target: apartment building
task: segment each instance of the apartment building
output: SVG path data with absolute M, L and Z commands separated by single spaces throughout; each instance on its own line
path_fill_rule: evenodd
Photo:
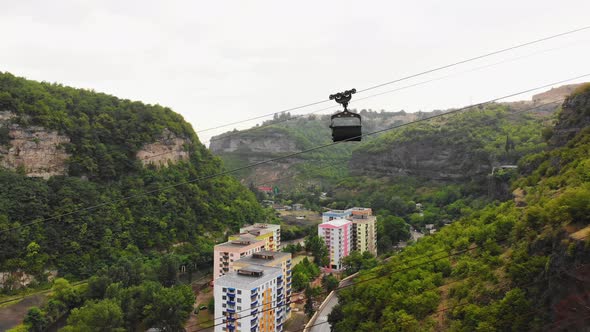
M 335 220 L 344 219 L 352 222 L 352 231 L 351 229 L 352 238 L 349 244 L 350 251 L 356 250 L 362 253 L 368 251 L 377 256 L 377 250 L 376 217 L 372 215 L 372 209 L 363 207 L 355 207 L 345 210 L 333 210 L 325 212 L 322 215 L 323 224 Z
M 227 242 L 214 246 L 213 271 L 213 278 L 214 282 L 218 278 L 233 270 L 234 263 L 241 258 L 248 256 L 265 249 L 266 243 L 265 239 L 258 239 L 254 236 L 249 234 L 244 234 L 235 236 Z
M 323 239 L 328 249 L 330 262 L 328 268 L 339 270 L 342 269 L 342 258 L 348 256 L 351 250 L 352 240 L 352 221 L 345 219 L 335 219 L 321 223 L 318 227 L 318 236 Z
M 377 256 L 377 238 L 375 220 L 376 222 L 376 217 L 372 216 L 366 216 L 358 217 L 354 216 L 352 220 L 352 241 L 353 245 L 352 246 L 353 250 L 359 251 L 361 253 L 367 251 L 376 256 Z
M 240 234 L 232 236 L 228 239 L 232 240 L 235 238 L 248 234 L 255 236 L 256 239 L 265 241 L 265 250 L 272 251 L 277 251 L 280 246 L 280 225 L 272 224 L 268 224 L 259 223 L 252 225 L 247 225 L 241 228 L 240 229 Z
M 234 270 L 238 270 L 242 268 L 246 268 L 250 266 L 263 266 L 280 268 L 282 272 L 284 282 L 283 295 L 286 304 L 285 308 L 286 312 L 286 319 L 290 318 L 291 312 L 291 307 L 290 307 L 292 291 L 292 260 L 291 262 L 292 257 L 291 253 L 283 252 L 261 251 L 235 261 L 233 266 Z
M 283 332 L 283 325 L 287 317 L 288 304 L 284 294 L 285 284 L 285 276 L 281 268 L 262 265 L 248 265 L 231 272 L 217 279 L 214 287 L 215 309 L 215 332 L 233 331 L 237 332 L 244 331 L 250 332 L 265 331 Z

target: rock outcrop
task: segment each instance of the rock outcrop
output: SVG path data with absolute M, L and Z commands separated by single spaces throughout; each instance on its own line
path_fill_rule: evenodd
M 569 85 L 565 85 L 550 89 L 550 90 L 534 95 L 533 95 L 532 99 L 533 103 L 537 104 L 541 104 L 551 102 L 558 100 L 563 100 L 583 84 L 571 84 Z
M 558 121 L 555 126 L 551 142 L 554 146 L 563 146 L 579 132 L 584 128 L 590 126 L 590 83 L 584 84 L 586 85 L 581 86 L 570 96 L 565 100 L 562 107 L 562 111 L 559 115 Z
M 8 140 L 7 144 L 0 145 L 0 166 L 13 170 L 22 170 L 27 176 L 47 179 L 52 176 L 67 174 L 67 161 L 70 156 L 65 150 L 65 145 L 70 143 L 70 138 L 53 131 L 37 126 L 23 127 L 17 124 L 7 123 L 13 116 L 8 112 L 2 112 L 0 119 L 3 127 L 7 128 Z
M 380 177 L 414 176 L 439 181 L 446 181 L 466 179 L 476 176 L 482 176 L 488 174 L 492 168 L 492 162 L 485 155 L 475 154 L 467 150 L 450 145 L 443 145 L 431 140 L 413 140 L 396 145 L 385 151 L 375 154 L 363 151 L 355 151 L 348 166 L 353 175 L 366 175 Z
M 269 131 L 267 130 L 264 135 L 250 135 L 247 133 L 236 135 L 230 134 L 226 136 L 216 136 L 211 139 L 210 149 L 214 154 L 233 153 L 252 153 L 259 154 L 292 153 L 301 151 L 297 146 L 296 141 L 286 133 L 281 131 Z
M 156 142 L 144 145 L 143 148 L 136 153 L 136 158 L 140 160 L 145 165 L 154 165 L 157 167 L 161 167 L 166 166 L 170 163 L 176 163 L 176 162 L 188 160 L 190 156 L 186 145 L 191 143 L 190 139 L 182 137 L 179 137 L 168 129 L 164 129 L 160 138 Z

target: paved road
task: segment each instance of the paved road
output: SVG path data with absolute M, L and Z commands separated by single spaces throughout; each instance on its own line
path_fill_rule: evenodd
M 313 327 L 310 330 L 310 332 L 330 332 L 331 328 L 329 323 L 327 323 L 327 319 L 332 310 L 338 303 L 338 298 L 335 294 L 329 301 L 318 315 Z M 353 277 L 352 279 L 347 280 L 340 283 L 340 287 L 348 285 L 353 281 Z

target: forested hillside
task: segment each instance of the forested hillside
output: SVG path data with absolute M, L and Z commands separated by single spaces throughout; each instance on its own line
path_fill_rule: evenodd
M 235 174 L 244 184 L 263 185 L 275 185 L 287 192 L 295 195 L 316 188 L 320 191 L 339 191 L 343 178 L 365 176 L 372 179 L 416 177 L 423 181 L 453 182 L 458 181 L 481 181 L 491 172 L 493 167 L 506 164 L 515 164 L 523 155 L 537 151 L 544 147 L 543 129 L 548 128 L 554 114 L 565 95 L 551 91 L 551 98 L 542 98 L 545 94 L 536 95 L 536 100 L 491 104 L 464 110 L 459 114 L 454 114 L 371 136 L 364 137 L 362 142 L 348 142 L 263 165 Z M 222 158 L 228 165 L 237 166 L 297 152 L 331 142 L 329 115 L 314 115 L 294 116 L 284 113 L 258 126 L 242 131 L 231 131 L 212 138 L 210 144 L 211 151 Z M 420 112 L 414 113 L 361 110 L 364 134 L 443 114 L 448 111 Z
M 43 282 L 47 271 L 56 270 L 59 275 L 75 278 L 86 278 L 111 265 L 129 249 L 141 255 L 170 250 L 174 244 L 179 251 L 184 246 L 192 248 L 206 260 L 216 238 L 221 238 L 228 229 L 236 230 L 242 224 L 263 219 L 264 213 L 252 193 L 228 175 L 201 181 L 194 180 L 214 174 L 222 168 L 221 160 L 211 155 L 199 141 L 190 125 L 170 109 L 157 105 L 148 105 L 87 90 L 71 88 L 56 84 L 35 82 L 0 72 L 0 136 L 0 157 L 5 163 L 0 175 L 0 271 L 23 271 L 34 275 L 37 282 Z M 164 135 L 184 142 L 180 151 L 172 151 L 181 157 L 171 158 L 164 163 L 150 164 L 149 155 L 140 160 L 138 153 L 151 144 L 160 144 L 167 149 Z M 31 175 L 29 163 L 51 163 L 51 153 L 67 156 L 60 174 L 44 179 Z M 43 139 L 52 135 L 62 137 L 59 146 L 53 147 Z M 9 292 L 18 284 L 4 283 L 3 291 Z M 30 133 L 18 139 L 27 141 L 17 147 L 17 134 Z M 14 167 L 9 160 L 20 163 Z
M 340 292 L 340 302 L 329 318 L 334 331 L 412 331 L 435 330 L 470 331 L 578 330 L 587 324 L 589 302 L 587 297 L 590 287 L 587 277 L 590 270 L 590 129 L 587 124 L 590 117 L 590 84 L 580 88 L 565 101 L 554 132 L 546 132 L 545 138 L 549 140 L 549 147 L 540 152 L 527 155 L 519 161 L 520 175 L 511 183 L 516 195 L 514 200 L 493 203 L 481 208 L 463 209 L 459 220 L 410 246 L 383 265 L 362 273 L 357 285 Z

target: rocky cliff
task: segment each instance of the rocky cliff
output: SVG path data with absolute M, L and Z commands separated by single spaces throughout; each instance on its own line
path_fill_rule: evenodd
M 409 127 L 387 133 L 373 141 L 363 144 L 353 151 L 349 164 L 350 172 L 354 175 L 360 175 L 388 177 L 411 176 L 435 181 L 482 180 L 490 173 L 493 167 L 505 164 L 515 165 L 520 156 L 542 147 L 543 143 L 540 133 L 542 128 L 542 118 L 547 110 L 533 116 L 522 113 L 520 108 L 513 108 L 513 104 L 494 104 L 485 109 L 475 109 L 451 116 L 417 124 Z M 558 104 L 552 107 L 554 113 Z
M 280 130 L 274 130 L 265 130 L 263 134 L 246 132 L 238 135 L 231 133 L 225 136 L 216 136 L 211 139 L 210 149 L 214 154 L 235 153 L 260 154 L 293 153 L 302 150 L 297 147 L 297 142 L 287 132 Z
M 584 128 L 590 126 L 590 83 L 587 83 L 578 87 L 563 103 L 562 110 L 559 115 L 557 124 L 555 125 L 551 139 L 551 143 L 556 146 L 560 146 L 564 145 L 579 132 Z
M 9 112 L 2 112 L 0 119 L 0 126 L 5 128 L 7 135 L 7 144 L 0 145 L 0 166 L 14 170 L 19 170 L 31 177 L 40 177 L 46 179 L 52 176 L 67 174 L 67 161 L 70 155 L 65 150 L 65 145 L 71 142 L 67 136 L 61 135 L 56 131 L 48 130 L 40 126 L 33 126 L 25 127 L 9 122 L 15 115 Z
M 487 174 L 492 170 L 492 161 L 487 155 L 441 142 L 437 138 L 427 137 L 401 143 L 379 153 L 375 153 L 360 149 L 354 152 L 348 166 L 352 175 L 365 175 L 373 177 L 388 177 L 411 176 L 440 181 L 446 181 L 466 179 Z
M 143 165 L 154 165 L 158 167 L 166 166 L 170 163 L 175 163 L 181 161 L 187 161 L 190 156 L 187 147 L 191 142 L 189 138 L 179 137 L 175 134 L 166 128 L 165 128 L 160 138 L 155 142 L 143 146 L 143 148 L 136 153 L 136 158 L 140 160 Z
M 58 175 L 68 175 L 68 161 L 71 156 L 65 149 L 72 140 L 67 136 L 40 126 L 25 126 L 12 122 L 17 117 L 14 113 L 3 110 L 0 114 L 0 127 L 4 136 L 0 145 L 0 167 L 21 172 L 30 177 L 39 177 L 45 179 Z M 155 142 L 144 145 L 136 154 L 136 158 L 146 165 L 150 164 L 159 167 L 182 161 L 187 161 L 190 156 L 188 147 L 191 143 L 190 138 L 179 136 L 165 128 Z

